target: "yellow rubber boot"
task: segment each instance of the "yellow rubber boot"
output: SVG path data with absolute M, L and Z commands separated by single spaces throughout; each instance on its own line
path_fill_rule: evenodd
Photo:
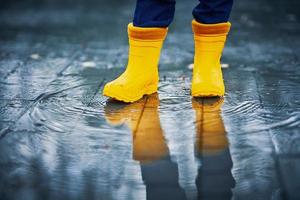
M 140 99 L 147 94 L 151 94 L 157 92 L 159 78 L 158 73 L 158 64 L 160 56 L 160 52 L 165 38 L 167 34 L 167 28 L 145 28 L 135 27 L 131 22 L 128 26 L 129 46 L 129 53 L 128 64 L 125 72 L 121 74 L 118 78 L 106 84 L 103 91 L 103 95 L 125 102 L 132 102 L 136 101 Z
M 227 35 L 230 29 L 231 24 L 229 22 L 216 24 L 203 24 L 196 22 L 194 19 L 192 22 L 193 33 L 194 31 L 195 48 L 194 65 L 192 83 L 191 92 L 192 96 L 208 97 L 213 96 L 223 96 L 225 92 L 225 88 L 222 74 L 220 60 L 223 50 Z

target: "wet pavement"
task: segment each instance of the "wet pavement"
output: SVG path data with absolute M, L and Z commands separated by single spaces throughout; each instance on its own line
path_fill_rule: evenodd
M 135 1 L 97 1 L 89 0 L 60 3 L 53 1 L 37 4 L 26 2 L 4 4 L 0 11 L 0 199 L 171 199 L 300 199 L 300 73 L 299 69 L 300 63 L 300 3 L 296 0 L 275 0 L 271 2 L 267 0 L 236 0 L 231 20 L 233 25 L 222 60 L 227 93 L 224 99 L 195 99 L 190 97 L 191 71 L 188 67 L 193 60 L 193 43 L 190 25 L 191 18 L 188 14 L 196 2 L 178 1 L 176 17 L 172 25 L 161 56 L 159 92 L 132 104 L 123 104 L 101 96 L 103 85 L 121 73 L 127 58 L 127 44 L 126 25 L 131 20 Z

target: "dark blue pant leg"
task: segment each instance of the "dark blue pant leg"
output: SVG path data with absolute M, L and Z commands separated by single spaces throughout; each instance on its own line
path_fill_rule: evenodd
M 233 0 L 199 0 L 200 2 L 198 6 L 193 10 L 193 15 L 196 21 L 200 23 L 207 24 L 213 24 L 226 22 L 230 19 L 229 18 L 233 3 Z
M 172 21 L 174 16 L 175 8 L 175 0 L 137 0 L 137 2 L 134 16 L 133 25 L 139 27 L 168 27 Z M 206 24 L 213 24 L 218 23 L 227 22 L 229 18 L 233 3 L 233 0 L 199 0 L 200 2 L 198 6 L 193 10 L 193 15 L 196 21 Z
M 174 16 L 175 8 L 175 0 L 137 0 L 137 2 L 134 16 L 133 25 L 139 27 L 168 27 L 172 21 Z

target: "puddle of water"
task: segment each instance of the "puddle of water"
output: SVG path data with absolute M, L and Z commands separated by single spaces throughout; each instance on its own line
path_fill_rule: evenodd
M 278 115 L 275 119 L 272 110 L 247 96 L 239 96 L 239 90 L 245 89 L 244 85 L 232 84 L 230 89 L 237 89 L 224 99 L 194 99 L 189 96 L 190 80 L 178 78 L 162 80 L 159 89 L 159 95 L 154 94 L 132 104 L 125 104 L 114 101 L 107 101 L 97 93 L 98 77 L 91 77 L 87 80 L 77 76 L 75 77 L 63 77 L 53 82 L 46 91 L 36 98 L 37 102 L 18 122 L 14 130 L 1 141 L 1 160 L 8 165 L 7 173 L 2 176 L 4 181 L 18 180 L 25 183 L 17 187 L 16 197 L 20 197 L 23 190 L 52 197 L 62 196 L 66 198 L 94 195 L 112 199 L 158 199 L 162 197 L 172 199 L 185 199 L 208 198 L 227 199 L 240 196 L 242 191 L 260 191 L 251 195 L 256 198 L 267 197 L 279 188 L 272 183 L 279 184 L 277 178 L 276 159 L 273 158 L 274 149 L 270 136 L 273 130 L 299 127 L 299 117 L 296 111 L 289 113 L 290 118 L 284 119 Z M 253 85 L 255 84 L 249 75 L 244 84 L 252 85 L 247 92 L 254 92 Z M 35 181 L 44 183 L 44 187 L 35 185 Z M 282 145 L 276 143 L 276 149 L 283 149 Z M 275 132 L 274 138 L 278 138 L 279 133 Z M 44 192 L 45 188 L 50 189 L 51 192 Z M 65 88 L 59 87 L 64 83 Z
M 0 70 L 5 76 L 1 77 L 0 90 L 0 97 L 6 100 L 1 102 L 1 128 L 9 125 L 12 129 L 0 142 L 0 196 L 5 199 L 158 199 L 284 199 L 284 195 L 299 196 L 299 114 L 299 73 L 296 69 L 299 64 L 298 56 L 295 52 L 299 42 L 295 39 L 299 34 L 278 14 L 286 9 L 276 9 L 277 15 L 270 15 L 275 24 L 288 32 L 289 38 L 281 31 L 276 31 L 265 36 L 265 25 L 272 26 L 267 18 L 259 23 L 255 16 L 266 6 L 275 6 L 280 4 L 263 1 L 258 9 L 255 2 L 245 1 L 237 2 L 245 11 L 253 5 L 252 14 L 236 15 L 235 26 L 240 30 L 231 32 L 231 38 L 224 52 L 225 63 L 223 64 L 227 93 L 225 99 L 191 99 L 189 90 L 193 55 L 193 42 L 189 24 L 191 19 L 184 13 L 186 9 L 178 9 L 180 16 L 186 16 L 175 21 L 176 32 L 170 32 L 162 52 L 160 68 L 163 76 L 159 89 L 159 96 L 153 95 L 133 104 L 122 104 L 115 102 L 108 102 L 104 108 L 105 100 L 97 91 L 102 78 L 111 79 L 126 65 L 128 48 L 126 34 L 126 26 L 130 2 L 110 6 L 111 10 L 102 5 L 103 13 L 96 9 L 77 22 L 74 17 L 82 10 L 62 10 L 58 14 L 63 20 L 56 17 L 46 25 L 40 33 L 40 26 L 33 26 L 27 30 L 21 30 L 32 20 L 32 13 L 36 14 L 34 24 L 42 24 L 47 18 L 41 9 L 37 14 L 34 9 L 30 9 L 26 12 L 4 13 L 4 19 L 13 29 L 1 35 L 11 38 L 10 42 L 1 42 L 1 50 L 7 54 Z M 116 8 L 123 17 L 113 18 L 110 11 Z M 14 126 L 10 126 L 28 107 L 29 109 L 17 122 Z M 118 26 L 103 26 L 110 21 Z M 184 2 L 177 2 L 183 6 L 191 6 Z M 44 50 L 37 46 L 31 43 L 40 43 Z M 253 32 L 250 43 L 248 36 Z M 33 29 L 34 35 L 27 31 Z M 22 20 L 10 20 L 17 17 Z M 10 61 L 17 58 L 17 62 Z

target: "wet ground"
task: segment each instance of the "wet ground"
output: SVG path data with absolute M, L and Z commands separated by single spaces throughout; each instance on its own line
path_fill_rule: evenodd
M 77 1 L 66 1 L 62 4 L 52 0 L 37 4 L 28 2 L 3 4 L 0 15 L 0 199 L 139 199 L 264 199 L 300 199 L 300 53 L 300 3 L 296 0 L 251 0 L 237 0 L 231 19 L 233 25 L 222 60 L 227 92 L 224 99 L 191 99 L 190 88 L 191 71 L 188 67 L 193 60 L 193 43 L 190 25 L 191 17 L 189 13 L 197 1 L 178 1 L 176 17 L 172 25 L 162 53 L 160 68 L 161 79 L 158 93 L 147 97 L 133 104 L 124 104 L 109 100 L 101 95 L 103 85 L 121 73 L 127 58 L 127 44 L 126 25 L 131 20 L 135 1 Z

